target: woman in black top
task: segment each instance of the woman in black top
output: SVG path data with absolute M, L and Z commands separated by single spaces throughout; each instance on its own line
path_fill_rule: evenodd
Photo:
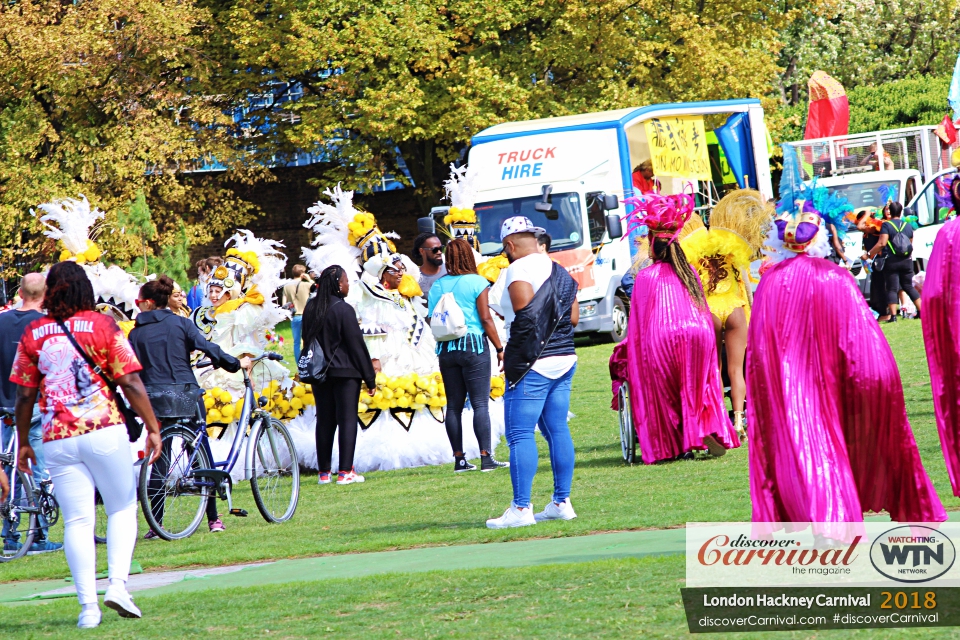
M 872 258 L 882 251 L 885 258 L 883 269 L 886 281 L 888 310 L 890 317 L 886 322 L 896 322 L 899 309 L 899 293 L 901 289 L 908 294 L 915 306 L 919 315 L 921 309 L 920 294 L 913 286 L 912 280 L 915 273 L 912 256 L 912 249 L 905 251 L 896 249 L 895 239 L 900 236 L 912 243 L 913 229 L 909 222 L 902 219 L 903 206 L 898 201 L 888 204 L 891 218 L 883 222 L 877 244 L 868 254 Z
M 889 319 L 886 303 L 886 278 L 881 266 L 875 260 L 870 273 L 870 306 L 878 315 L 878 319 L 882 322 Z M 879 240 L 879 232 L 882 221 L 872 218 L 868 211 L 864 210 L 857 215 L 856 228 L 863 233 L 862 244 L 863 254 L 860 260 L 865 266 L 869 258 L 869 253 L 876 245 Z
M 317 284 L 317 293 L 307 304 L 303 313 L 303 340 L 302 353 L 309 353 L 312 341 L 316 338 L 329 362 L 326 379 L 323 384 L 312 386 L 317 408 L 316 437 L 320 484 L 331 483 L 331 458 L 334 437 L 339 427 L 339 470 L 337 484 L 348 484 L 365 481 L 353 469 L 358 423 L 357 412 L 362 381 L 366 383 L 368 392 L 372 395 L 376 387 L 376 376 L 369 353 L 364 342 L 355 310 L 343 300 L 349 292 L 349 281 L 345 271 L 339 266 L 333 265 L 322 271 Z
M 140 311 L 136 318 L 136 324 L 129 336 L 130 343 L 143 368 L 139 375 L 159 417 L 175 417 L 166 413 L 160 403 L 166 392 L 193 392 L 199 388 L 190 360 L 192 351 L 201 351 L 210 359 L 214 367 L 235 373 L 242 367 L 250 370 L 251 363 L 248 357 L 238 359 L 223 351 L 217 344 L 206 339 L 190 319 L 177 315 L 167 307 L 174 288 L 172 279 L 164 275 L 141 286 L 137 303 Z M 160 488 L 167 470 L 161 466 L 164 459 L 155 464 L 148 491 L 161 495 L 151 501 L 151 509 L 158 522 L 163 520 L 164 504 Z M 207 499 L 208 528 L 212 532 L 221 532 L 226 529 L 219 517 L 215 497 Z M 144 539 L 156 538 L 156 534 L 150 529 Z M 199 410 L 205 420 L 205 412 L 203 403 L 199 401 Z

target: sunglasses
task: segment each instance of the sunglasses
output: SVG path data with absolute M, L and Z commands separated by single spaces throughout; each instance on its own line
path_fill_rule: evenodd
M 386 274 L 397 276 L 395 275 L 401 275 L 403 272 L 399 270 L 392 268 L 387 268 L 385 271 Z
M 442 245 L 441 247 L 427 248 L 426 248 L 421 249 L 429 252 L 435 255 L 442 253 L 443 249 Z

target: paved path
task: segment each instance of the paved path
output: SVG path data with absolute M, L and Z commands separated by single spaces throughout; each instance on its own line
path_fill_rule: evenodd
M 451 546 L 285 560 L 259 564 L 146 573 L 131 576 L 127 588 L 141 597 L 163 593 L 252 586 L 298 581 L 324 581 L 336 578 L 357 577 L 389 573 L 409 573 L 456 567 L 461 570 L 516 567 L 563 563 L 575 563 L 616 558 L 636 558 L 654 555 L 680 554 L 684 553 L 685 529 L 674 529 L 610 533 L 582 536 L 508 542 Z M 74 596 L 74 587 L 63 580 L 0 584 L 0 603 L 22 603 L 50 598 Z M 98 590 L 107 588 L 104 580 L 98 583 Z

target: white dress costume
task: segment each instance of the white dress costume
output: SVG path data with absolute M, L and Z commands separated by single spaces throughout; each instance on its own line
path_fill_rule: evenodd
M 395 290 L 387 290 L 379 283 L 380 264 L 401 258 L 408 275 L 416 279 L 420 271 L 408 258 L 395 255 L 388 236 L 371 224 L 372 216 L 357 211 L 352 205 L 353 192 L 344 192 L 339 187 L 324 192 L 334 204 L 319 203 L 308 210 L 313 216 L 305 225 L 316 233 L 313 249 L 304 248 L 303 256 L 311 270 L 318 274 L 335 263 L 345 269 L 351 282 L 351 289 L 346 301 L 355 307 L 371 358 L 380 360 L 382 373 L 389 378 L 415 373 L 423 376 L 440 372 L 433 335 L 425 321 L 426 305 L 421 297 L 405 297 Z M 382 411 L 366 426 L 360 421 L 354 461 L 356 472 L 396 469 L 453 462 L 453 454 L 442 419 L 444 413 L 426 407 L 416 410 L 391 409 Z M 289 424 L 303 465 L 316 469 L 315 422 L 305 414 Z M 479 447 L 472 429 L 472 411 L 464 410 L 464 448 L 469 458 L 479 457 Z M 494 443 L 499 442 L 503 433 L 502 402 L 491 402 L 491 418 Z M 333 469 L 338 466 L 338 448 L 333 446 Z M 362 229 L 349 225 L 362 219 L 369 221 Z

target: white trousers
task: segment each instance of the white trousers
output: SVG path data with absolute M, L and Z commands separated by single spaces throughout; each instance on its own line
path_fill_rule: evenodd
M 44 453 L 64 522 L 64 549 L 81 605 L 97 603 L 96 581 L 95 508 L 95 487 L 100 493 L 108 516 L 107 535 L 108 573 L 110 579 L 127 580 L 137 536 L 137 507 L 128 436 L 125 426 L 121 423 L 79 436 L 44 443 Z

